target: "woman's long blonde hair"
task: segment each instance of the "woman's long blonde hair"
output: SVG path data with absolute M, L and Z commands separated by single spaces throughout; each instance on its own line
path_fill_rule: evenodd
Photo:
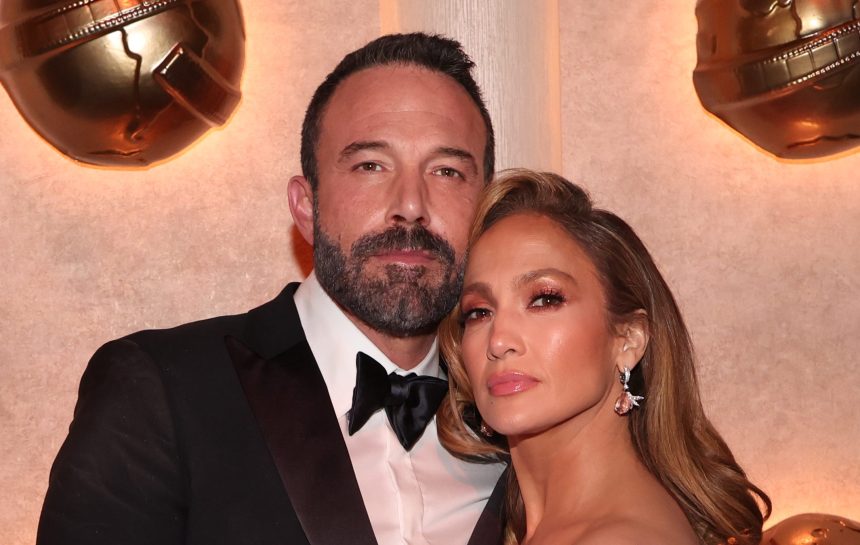
M 647 315 L 650 341 L 641 362 L 634 370 L 630 389 L 637 393 L 644 392 L 647 401 L 627 416 L 632 441 L 641 461 L 677 501 L 703 545 L 732 542 L 742 545 L 760 543 L 763 522 L 771 512 L 769 496 L 749 481 L 718 432 L 704 414 L 698 390 L 692 345 L 685 324 L 672 294 L 641 240 L 625 222 L 610 212 L 593 208 L 588 193 L 558 175 L 520 170 L 503 172 L 485 191 L 471 231 L 470 245 L 500 219 L 516 214 L 537 214 L 559 223 L 592 259 L 606 294 L 609 323 L 620 323 L 642 309 Z M 462 362 L 460 345 L 463 331 L 457 307 L 440 327 L 440 347 L 449 367 L 450 391 L 437 416 L 439 435 L 444 445 L 454 454 L 473 461 L 507 460 L 508 454 L 504 441 L 489 442 L 466 423 L 476 411 L 472 388 Z M 524 510 L 513 470 L 508 485 L 506 544 L 516 544 L 525 532 Z

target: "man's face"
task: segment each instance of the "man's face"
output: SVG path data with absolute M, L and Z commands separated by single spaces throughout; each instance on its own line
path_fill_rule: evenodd
M 314 254 L 316 275 L 327 292 L 346 311 L 379 332 L 400 337 L 431 332 L 457 300 L 461 286 L 467 237 L 477 200 L 484 183 L 483 159 L 486 131 L 482 117 L 467 93 L 450 77 L 414 66 L 391 65 L 370 68 L 354 74 L 342 82 L 324 111 L 316 154 L 319 178 L 314 201 Z

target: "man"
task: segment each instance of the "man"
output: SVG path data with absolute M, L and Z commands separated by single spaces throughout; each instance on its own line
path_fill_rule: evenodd
M 490 120 L 470 73 L 472 64 L 456 42 L 420 34 L 386 36 L 345 57 L 314 94 L 302 130 L 302 175 L 289 180 L 289 203 L 297 228 L 314 247 L 315 272 L 300 286 L 291 284 L 274 300 L 243 315 L 216 318 L 163 331 L 144 331 L 105 345 L 93 357 L 83 377 L 73 423 L 52 470 L 37 539 L 39 545 L 140 544 L 470 544 L 500 543 L 502 486 L 497 486 L 502 467 L 457 461 L 439 445 L 432 416 L 445 391 L 435 340 L 435 326 L 455 303 L 461 286 L 468 228 L 479 192 L 493 171 L 493 135 Z

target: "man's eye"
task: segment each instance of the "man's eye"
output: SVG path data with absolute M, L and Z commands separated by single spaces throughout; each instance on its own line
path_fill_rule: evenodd
M 433 171 L 433 174 L 440 176 L 447 177 L 456 177 L 463 178 L 461 173 L 455 169 L 448 167 L 441 167 Z
M 359 164 L 356 168 L 356 170 L 368 172 L 377 172 L 382 171 L 382 166 L 376 163 L 372 162 L 364 162 Z

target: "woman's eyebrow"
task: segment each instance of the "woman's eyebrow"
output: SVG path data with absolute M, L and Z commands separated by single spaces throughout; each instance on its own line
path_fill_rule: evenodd
M 514 283 L 514 287 L 520 287 L 542 277 L 553 276 L 560 276 L 564 277 L 576 285 L 577 283 L 576 279 L 568 273 L 556 268 L 550 267 L 548 268 L 543 268 L 527 272 L 520 275 L 515 278 Z
M 472 294 L 476 294 L 489 299 L 492 298 L 492 291 L 487 283 L 481 282 L 474 282 L 469 284 L 464 287 L 461 293 L 461 297 Z

